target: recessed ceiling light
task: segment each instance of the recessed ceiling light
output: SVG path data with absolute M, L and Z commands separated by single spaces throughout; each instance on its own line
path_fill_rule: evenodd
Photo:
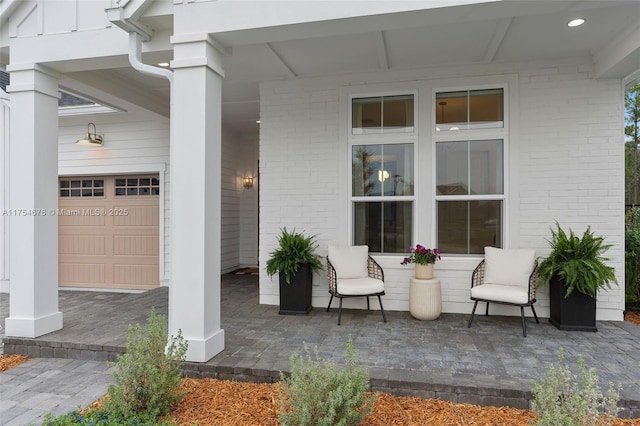
M 169 67 L 169 62 L 159 62 L 157 65 L 161 67 Z
M 567 26 L 572 27 L 576 27 L 581 25 L 584 24 L 585 20 L 582 18 L 577 18 L 570 20 L 567 24 Z

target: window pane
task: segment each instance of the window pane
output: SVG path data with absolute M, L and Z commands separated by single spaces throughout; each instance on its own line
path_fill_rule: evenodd
M 149 186 L 150 184 L 150 178 L 143 178 L 139 180 L 140 187 L 141 186 Z
M 71 187 L 74 188 L 80 188 L 81 181 L 79 180 L 72 180 L 71 183 Z
M 436 103 L 435 107 L 436 113 L 436 130 L 438 131 L 467 129 L 468 96 L 466 91 L 460 92 L 445 92 L 436 94 Z
M 129 178 L 128 180 L 127 178 L 127 186 L 137 186 L 138 184 L 138 179 L 133 178 Z
M 393 96 L 358 98 L 352 100 L 352 134 L 380 133 L 414 132 L 414 95 L 399 95 Z
M 60 181 L 59 184 L 60 188 L 69 188 L 69 181 Z
M 150 188 L 146 187 L 142 187 L 140 188 L 139 189 L 139 195 L 149 195 L 150 193 Z
M 60 190 L 60 196 L 63 197 L 69 197 L 69 190 L 67 189 L 63 189 L 65 190 Z
M 94 196 L 98 197 L 99 195 L 100 197 L 104 196 L 104 189 L 100 188 L 101 189 L 94 189 Z
M 352 196 L 392 196 L 413 195 L 414 188 L 413 151 L 413 144 L 388 144 L 384 145 L 360 145 L 352 147 Z
M 118 186 L 126 186 L 126 179 L 116 179 L 115 181 L 115 185 Z
M 471 194 L 503 194 L 503 140 L 485 140 L 483 141 L 470 141 L 470 182 Z
M 404 253 L 411 244 L 412 224 L 412 202 L 354 202 L 354 245 L 368 245 L 371 252 L 386 253 Z
M 378 172 L 378 180 L 381 180 L 383 195 L 390 196 L 394 196 L 413 195 L 413 187 L 414 173 L 413 166 L 414 162 L 413 157 L 413 144 L 387 144 L 382 146 L 382 158 L 381 171 Z
M 93 194 L 93 192 L 91 188 L 83 188 L 82 191 L 82 196 L 85 197 L 91 197 Z
M 91 188 L 93 185 L 93 181 L 91 180 L 83 180 L 82 183 L 82 187 L 85 188 Z
M 378 196 L 382 195 L 382 184 L 381 179 L 385 177 L 383 172 L 379 179 L 378 172 L 382 170 L 382 145 L 360 145 L 352 147 L 352 196 Z
M 502 247 L 501 227 L 502 223 L 502 200 L 475 200 L 473 201 L 438 201 L 437 205 L 438 227 L 438 247 L 443 253 L 460 254 L 483 254 L 485 246 Z
M 159 188 L 151 188 L 151 194 L 154 195 L 159 195 Z
M 71 191 L 71 196 L 73 197 L 77 197 L 81 196 L 80 189 L 74 189 L 72 190 Z
M 115 188 L 115 195 L 118 196 L 124 196 L 126 195 L 126 191 L 125 188 Z
M 438 142 L 436 145 L 436 189 L 437 195 L 469 195 L 468 174 L 468 153 L 469 145 L 468 141 L 455 141 L 453 142 Z
M 104 181 L 102 180 L 94 180 L 94 187 L 98 188 L 102 188 L 104 185 Z
M 383 124 L 384 132 L 413 132 L 414 128 L 413 95 L 402 95 L 400 96 L 395 96 L 383 97 Z
M 159 178 L 152 178 L 152 185 L 157 186 L 160 184 Z
M 138 188 L 136 187 L 132 188 L 127 188 L 127 195 L 131 196 L 132 195 L 138 195 Z
M 475 141 L 465 141 L 437 142 L 436 147 L 436 160 L 437 168 L 436 175 L 437 195 L 467 195 L 490 194 L 503 194 L 503 140 L 477 140 Z
M 353 134 L 360 134 L 367 133 L 370 129 L 379 130 L 382 126 L 382 111 L 381 107 L 382 99 L 381 97 L 371 97 L 367 98 L 352 99 L 352 124 Z
M 436 111 L 436 131 L 452 131 L 464 129 L 502 128 L 504 124 L 504 89 L 489 89 L 487 90 L 477 90 L 453 92 L 445 92 L 437 93 L 434 107 Z
M 469 104 L 470 123 L 469 128 L 499 128 L 503 127 L 503 122 L 504 118 L 503 111 L 503 89 L 493 89 L 489 90 L 478 90 L 470 91 Z

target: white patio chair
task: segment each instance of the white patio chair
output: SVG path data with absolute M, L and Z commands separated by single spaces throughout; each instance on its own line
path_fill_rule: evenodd
M 485 258 L 475 269 L 472 275 L 471 288 L 471 300 L 475 301 L 471 317 L 467 323 L 470 329 L 478 302 L 486 302 L 486 313 L 488 317 L 489 303 L 494 303 L 519 306 L 521 313 L 523 336 L 526 337 L 526 325 L 523 308 L 530 305 L 537 324 L 539 321 L 533 305 L 536 301 L 535 296 L 537 277 L 537 268 L 534 250 L 518 249 L 500 249 L 492 247 L 485 247 Z
M 336 297 L 340 299 L 338 318 L 338 325 L 341 324 L 342 303 L 343 298 L 362 297 L 367 297 L 367 309 L 370 310 L 369 297 L 377 295 L 384 322 L 387 322 L 381 298 L 385 294 L 384 283 L 384 272 L 374 259 L 369 256 L 369 249 L 367 245 L 357 246 L 342 246 L 328 245 L 327 265 L 329 289 L 331 296 L 327 310 L 329 311 L 333 298 Z

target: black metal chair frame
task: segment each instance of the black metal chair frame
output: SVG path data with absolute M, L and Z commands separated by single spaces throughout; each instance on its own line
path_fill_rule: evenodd
M 341 325 L 342 302 L 344 298 L 363 297 L 367 297 L 367 310 L 370 310 L 370 306 L 369 297 L 373 296 L 377 296 L 384 322 L 386 323 L 387 321 L 381 298 L 385 293 L 384 291 L 376 293 L 355 295 L 345 295 L 338 292 L 337 285 L 337 275 L 335 269 L 327 256 L 327 266 L 329 286 L 329 291 L 331 296 L 327 310 L 329 313 L 333 298 L 336 297 L 340 299 L 338 317 L 338 325 Z M 372 278 L 378 279 L 384 282 L 384 273 L 382 267 L 370 256 L 368 256 L 367 265 L 368 276 Z
M 477 298 L 471 297 L 475 302 L 467 327 L 470 328 L 473 321 L 478 302 L 486 302 L 486 310 L 485 315 L 488 316 L 489 312 L 489 303 L 495 303 L 516 306 L 520 306 L 523 333 L 523 337 L 527 337 L 526 329 L 526 325 L 524 313 L 524 307 L 530 306 L 537 324 L 539 321 L 533 305 L 536 301 L 535 296 L 537 277 L 537 264 L 529 278 L 528 288 L 529 292 L 528 302 L 523 304 L 514 303 Z M 485 264 L 485 260 L 483 260 L 475 269 L 472 275 L 471 288 L 483 284 L 484 280 Z

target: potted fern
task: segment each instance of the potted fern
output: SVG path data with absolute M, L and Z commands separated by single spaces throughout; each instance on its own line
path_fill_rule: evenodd
M 570 228 L 568 235 L 556 221 L 557 230 L 551 230 L 552 237 L 549 243 L 552 250 L 548 257 L 540 262 L 538 272 L 540 283 L 544 285 L 548 280 L 550 288 L 550 322 L 558 328 L 563 330 L 596 331 L 596 299 L 598 291 L 602 288 L 611 288 L 611 283 L 616 281 L 614 269 L 606 264 L 610 259 L 603 255 L 612 246 L 604 243 L 604 238 L 594 236 L 589 226 L 580 239 Z
M 307 236 L 294 230 L 290 232 L 285 227 L 278 237 L 279 247 L 270 253 L 270 257 L 266 263 L 266 272 L 270 277 L 279 273 L 280 305 L 279 313 L 286 315 L 307 314 L 312 308 L 312 273 L 322 269 L 322 264 L 319 256 L 315 254 L 316 247 L 315 236 Z

